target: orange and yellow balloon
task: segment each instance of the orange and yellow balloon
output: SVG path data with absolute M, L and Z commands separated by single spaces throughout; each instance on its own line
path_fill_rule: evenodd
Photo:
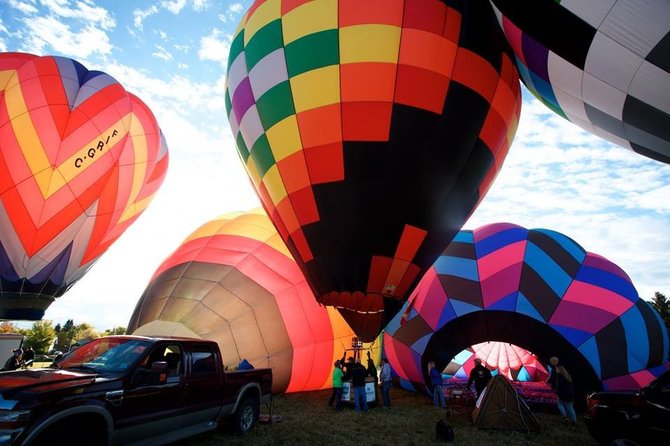
M 244 358 L 256 367 L 271 367 L 273 371 L 273 392 L 292 392 L 331 388 L 333 363 L 349 349 L 354 333 L 336 309 L 319 305 L 284 242 L 263 210 L 258 209 L 249 212 L 226 214 L 203 225 L 188 237 L 182 244 L 157 270 L 139 301 L 128 326 L 128 332 L 133 334 L 186 336 L 214 340 L 220 345 L 225 366 L 233 368 Z M 380 340 L 371 344 L 363 344 L 363 350 L 370 351 L 374 362 L 379 362 Z
M 142 212 L 148 205 L 164 179 L 168 163 L 167 145 L 151 110 L 112 77 L 102 72 L 89 70 L 77 61 L 68 58 L 8 52 L 0 54 L 0 319 L 39 320 L 49 305 L 75 283 Z

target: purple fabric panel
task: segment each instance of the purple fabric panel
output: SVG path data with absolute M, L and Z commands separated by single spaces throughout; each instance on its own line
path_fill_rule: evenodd
M 482 298 L 485 309 L 492 305 L 502 298 L 509 295 L 514 292 L 518 291 L 523 263 L 520 261 L 500 271 L 481 282 Z
M 548 49 L 535 40 L 527 34 L 523 34 L 522 41 L 523 52 L 527 67 L 532 72 L 546 81 L 549 82 L 548 66 Z
M 587 255 L 583 262 L 583 265 L 593 267 L 616 275 L 623 278 L 629 282 L 633 283 L 632 282 L 629 276 L 618 266 L 610 261 L 599 255 L 588 252 L 587 251 Z
M 238 122 L 241 122 L 243 117 L 249 108 L 256 102 L 251 87 L 250 81 L 247 76 L 240 84 L 236 90 L 232 99 L 232 107 Z
M 551 324 L 560 325 L 574 328 L 591 333 L 596 333 L 618 317 L 616 315 L 598 308 L 569 301 L 562 301 L 552 316 L 549 322 Z

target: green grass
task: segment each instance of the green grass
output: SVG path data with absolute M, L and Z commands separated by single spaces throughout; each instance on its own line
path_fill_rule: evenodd
M 357 414 L 352 408 L 346 408 L 340 413 L 327 406 L 330 390 L 274 396 L 273 414 L 281 416 L 281 421 L 273 424 L 258 424 L 251 433 L 243 437 L 227 432 L 219 432 L 204 434 L 175 444 L 186 446 L 207 446 L 222 445 L 231 446 L 270 445 L 275 446 L 340 445 L 391 446 L 412 445 L 421 446 L 442 444 L 435 439 L 435 422 L 445 416 L 445 412 L 434 407 L 429 397 L 394 388 L 391 392 L 392 406 L 389 410 L 377 407 L 366 413 Z M 587 432 L 583 419 L 579 417 L 577 426 L 564 426 L 556 409 L 556 413 L 535 413 L 542 428 L 541 432 L 528 434 L 519 432 L 481 430 L 474 427 L 468 414 L 456 412 L 446 419 L 455 431 L 454 445 L 465 446 L 499 445 L 520 446 L 592 446 L 596 445 Z M 262 408 L 261 413 L 268 413 L 267 408 Z

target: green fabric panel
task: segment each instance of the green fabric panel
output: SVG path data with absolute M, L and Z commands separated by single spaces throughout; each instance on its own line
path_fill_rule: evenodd
M 236 139 L 236 142 L 239 154 L 245 165 L 249 157 L 249 151 L 244 140 L 242 136 L 242 132 L 239 132 Z
M 332 29 L 308 35 L 296 40 L 285 47 L 286 60 L 289 78 L 314 69 L 339 64 L 339 52 L 338 29 Z
M 289 82 L 284 81 L 269 90 L 256 100 L 256 104 L 263 128 L 267 130 L 280 121 L 287 117 L 295 114 L 292 95 Z
M 236 37 L 232 42 L 231 45 L 228 58 L 228 66 L 226 72 L 228 73 L 230 69 L 231 64 L 233 63 L 240 53 L 244 52 L 244 30 L 242 30 Z
M 250 154 L 255 164 L 261 179 L 265 174 L 276 162 L 274 158 L 266 135 L 262 134 L 258 139 L 253 146 Z
M 262 59 L 269 54 L 283 46 L 283 41 L 281 24 L 281 20 L 277 19 L 259 30 L 251 39 L 248 43 L 245 49 L 245 54 L 247 65 L 248 72 Z
M 226 88 L 225 93 L 225 105 L 226 113 L 229 117 L 232 107 L 232 102 L 230 97 L 230 93 L 228 88 Z

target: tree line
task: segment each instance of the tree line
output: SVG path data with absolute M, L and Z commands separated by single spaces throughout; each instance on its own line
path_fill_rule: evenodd
M 64 324 L 57 323 L 54 327 L 52 320 L 43 320 L 35 321 L 31 328 L 24 329 L 17 327 L 15 323 L 8 321 L 4 321 L 0 323 L 0 333 L 18 333 L 26 336 L 23 345 L 25 347 L 31 346 L 37 354 L 46 354 L 51 350 L 57 350 L 63 352 L 68 352 L 73 345 L 80 345 L 98 337 L 126 333 L 126 328 L 121 326 L 109 329 L 102 332 L 96 330 L 91 324 L 84 322 L 76 325 L 72 319 L 68 319 Z

